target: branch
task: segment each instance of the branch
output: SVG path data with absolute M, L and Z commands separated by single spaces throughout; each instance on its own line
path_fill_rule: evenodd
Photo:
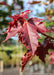
M 48 35 L 41 32 L 38 32 L 45 36 L 49 38 L 54 40 L 54 38 L 53 38 Z

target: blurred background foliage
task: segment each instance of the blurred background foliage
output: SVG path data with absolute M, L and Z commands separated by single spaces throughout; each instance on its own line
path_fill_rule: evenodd
M 19 14 L 23 11 L 29 8 L 31 10 L 35 11 L 35 13 L 30 14 L 29 18 L 30 17 L 34 17 L 33 16 L 40 18 L 43 18 L 45 23 L 45 27 L 46 26 L 48 30 L 52 27 L 54 27 L 54 7 L 53 9 L 54 5 L 54 0 L 45 0 L 43 1 L 41 0 L 41 2 L 36 2 L 36 0 L 35 1 L 34 3 L 34 0 L 31 1 L 31 2 L 27 0 L 26 0 L 27 2 L 27 4 L 25 4 L 25 0 L 12 0 L 12 4 L 7 3 L 10 1 L 6 0 L 1 0 L 0 3 L 0 61 L 1 60 L 5 61 L 4 62 L 4 67 L 9 66 L 9 68 L 11 64 L 12 66 L 17 64 L 16 63 L 16 62 L 19 63 L 20 63 L 21 56 L 20 55 L 21 51 L 19 50 L 21 50 L 20 45 L 21 44 L 17 42 L 19 41 L 15 40 L 17 39 L 17 35 L 16 34 L 15 38 L 12 38 L 7 41 L 3 44 L 1 44 L 1 42 L 5 39 L 6 35 L 7 34 L 3 35 L 2 33 L 6 31 L 6 29 L 8 26 L 8 22 L 12 21 L 11 17 L 10 19 L 9 16 L 17 14 Z M 33 61 L 32 64 L 34 64 L 40 62 L 41 62 L 37 56 L 36 56 L 31 60 Z M 46 11 L 42 12 L 38 11 L 38 9 L 39 7 L 36 9 L 33 8 L 37 6 L 43 6 L 44 4 L 44 10 Z M 40 34 L 41 38 L 41 39 L 38 40 L 41 42 L 45 39 L 44 38 L 46 37 Z M 22 55 L 26 52 L 25 48 L 23 45 L 22 52 L 23 52 Z M 48 33 L 50 34 L 46 33 L 52 37 L 54 37 L 54 34 Z M 3 2 L 4 1 L 4 2 L 8 4 L 7 5 L 3 4 L 5 5 L 1 4 L 1 2 Z M 47 55 L 46 60 L 49 60 L 47 58 L 49 57 Z M 28 7 L 25 6 L 29 5 L 28 6 Z M 18 62 L 17 60 L 18 58 Z

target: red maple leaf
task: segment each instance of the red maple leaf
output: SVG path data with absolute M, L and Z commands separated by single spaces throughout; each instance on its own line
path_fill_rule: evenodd
M 37 49 L 37 53 L 38 51 L 37 57 L 38 55 L 40 59 L 45 63 L 45 58 L 47 53 L 48 55 L 48 50 L 50 49 L 54 49 L 54 46 L 52 42 L 49 38 L 46 37 L 42 43 L 39 43 L 39 47 Z
M 44 35 L 46 34 L 43 33 L 47 32 L 48 32 L 48 31 L 44 25 L 44 22 L 40 22 L 42 21 L 42 19 L 36 18 L 30 18 L 28 21 L 24 18 L 28 18 L 27 15 L 32 11 L 28 10 L 27 10 L 23 12 L 19 15 L 19 14 L 12 16 L 10 17 L 13 18 L 13 21 L 9 23 L 9 27 L 8 27 L 6 32 L 4 33 L 7 33 L 7 37 L 6 38 L 3 42 L 7 41 L 10 37 L 14 36 L 18 33 L 19 38 L 19 42 L 20 40 L 23 45 L 24 43 L 24 46 L 28 49 L 32 51 L 27 52 L 24 56 L 22 62 L 23 63 L 22 66 L 22 71 L 23 69 L 23 68 L 30 59 L 35 55 L 39 56 L 40 59 L 44 62 L 45 62 L 45 57 L 47 53 L 48 55 L 48 49 L 52 48 L 53 50 L 54 48 L 54 47 L 52 43 L 51 43 L 49 39 L 45 39 L 43 42 L 43 44 L 41 43 L 42 44 L 38 43 L 38 39 L 41 37 L 38 35 L 39 32 Z M 50 37 L 46 35 L 48 37 L 46 38 L 52 38 Z M 35 53 L 38 52 L 38 54 Z

